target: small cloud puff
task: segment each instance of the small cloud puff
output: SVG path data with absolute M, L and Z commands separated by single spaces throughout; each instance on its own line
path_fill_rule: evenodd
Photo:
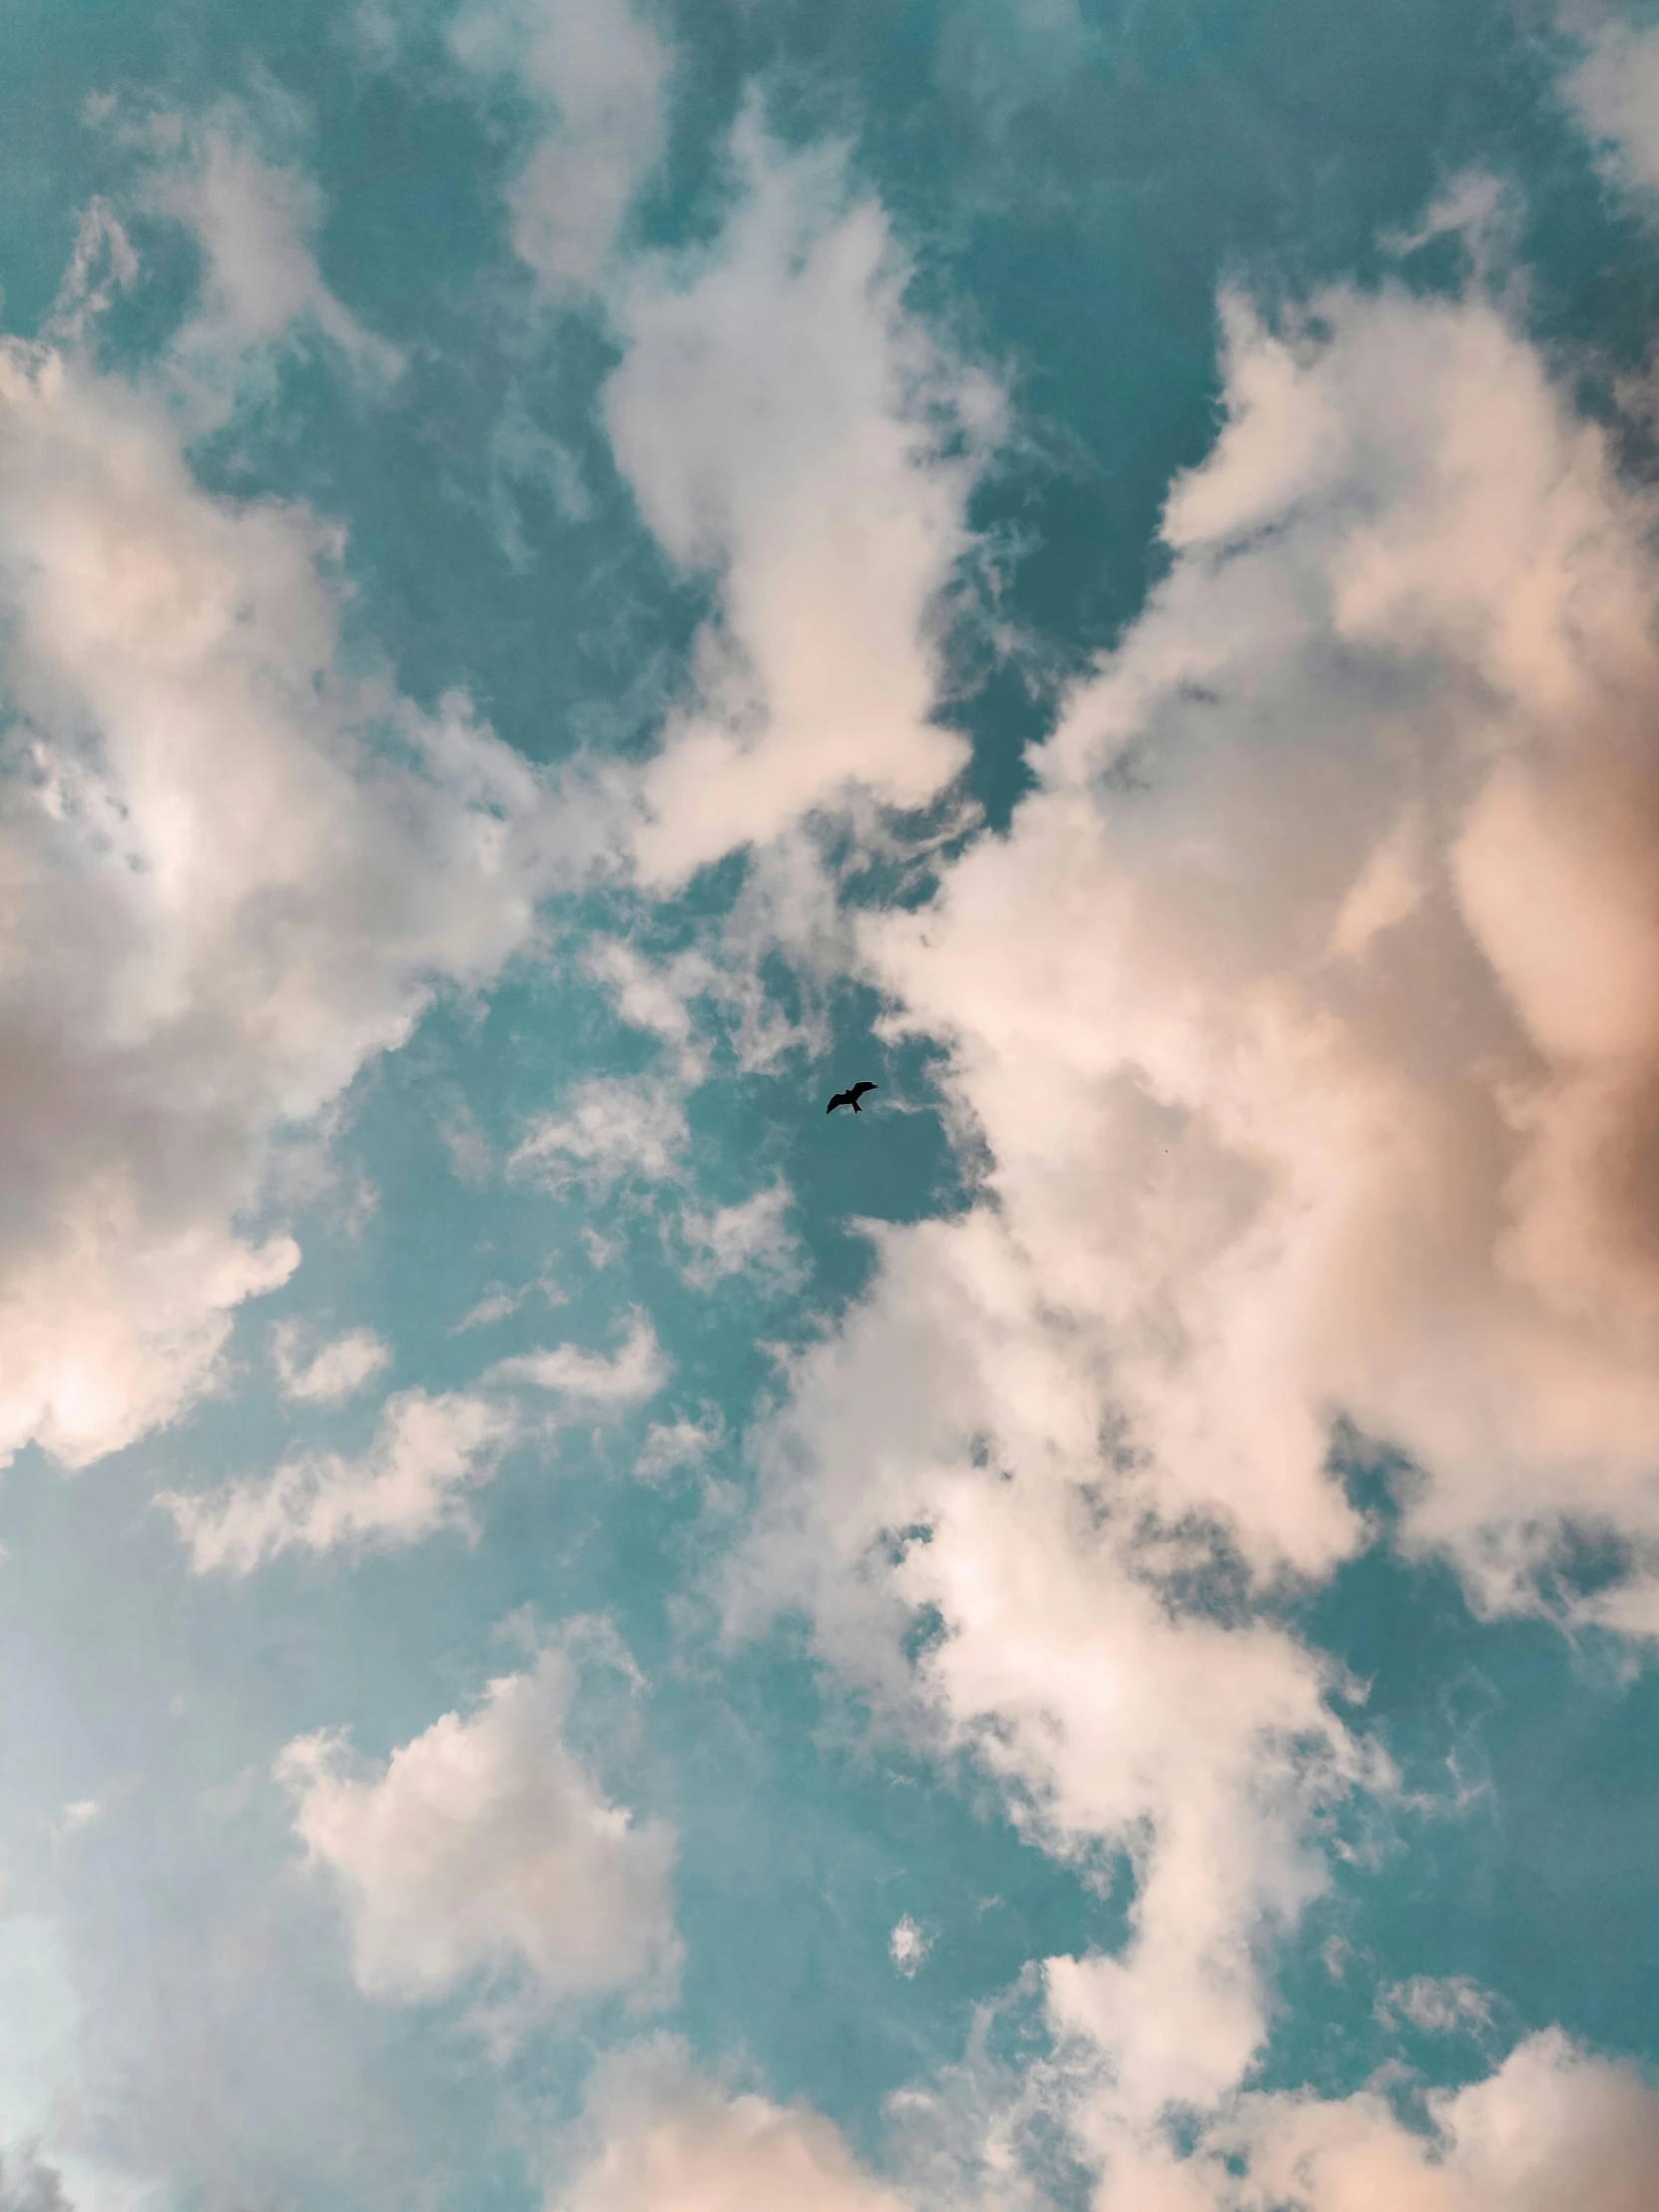
M 685 1419 L 669 1423 L 654 1423 L 647 1431 L 635 1463 L 635 1474 L 644 1481 L 655 1482 L 680 1469 L 699 1465 L 722 1440 L 723 1425 L 717 1412 L 702 1424 Z
M 474 1975 L 508 1977 L 544 1999 L 582 1997 L 670 1976 L 680 1957 L 668 1891 L 676 1838 L 663 1822 L 635 1823 L 627 1810 L 611 1803 L 562 1739 L 576 1684 L 566 1655 L 546 1650 L 528 1671 L 494 1680 L 474 1714 L 447 1713 L 375 1769 L 355 1773 L 340 1737 L 316 1734 L 289 1744 L 276 1768 L 294 1800 L 294 1826 L 312 1864 L 332 1878 L 347 1919 L 354 1976 L 366 1993 L 407 2003 L 438 1998 Z
M 305 1323 L 291 1319 L 274 1325 L 271 1336 L 272 1358 L 282 1393 L 293 1400 L 334 1404 L 349 1396 L 382 1372 L 391 1360 L 390 1349 L 374 1331 L 362 1327 L 320 1344 Z
M 1444 2035 L 1476 2033 L 1493 2025 L 1490 1997 L 1466 1977 L 1434 1977 L 1419 1975 L 1387 1987 L 1379 1994 L 1375 2008 L 1378 2019 L 1388 2026 L 1402 2019 L 1424 2033 Z
M 931 1940 L 907 1914 L 899 1920 L 890 1933 L 888 1948 L 890 1958 L 896 1970 L 907 1978 L 913 1978 L 931 1948 Z

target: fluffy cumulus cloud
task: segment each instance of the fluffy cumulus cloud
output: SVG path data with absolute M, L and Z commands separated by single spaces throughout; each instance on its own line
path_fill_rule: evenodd
M 1659 1414 L 1659 1252 L 1650 1107 L 1659 1070 L 1659 788 L 1650 721 L 1659 672 L 1651 504 L 1615 479 L 1601 432 L 1576 419 L 1531 350 L 1488 305 L 1337 294 L 1319 303 L 1324 329 L 1274 335 L 1237 301 L 1227 311 L 1227 424 L 1210 459 L 1174 487 L 1165 523 L 1174 569 L 1115 657 L 1073 697 L 1008 836 L 976 847 L 925 914 L 875 925 L 870 951 L 907 1024 L 951 1039 L 957 1097 L 989 1139 L 1000 1218 L 1042 1304 L 1069 1331 L 1080 1376 L 1093 1361 L 1145 1497 L 1163 1521 L 1218 1520 L 1256 1569 L 1326 1570 L 1363 1532 L 1326 1464 L 1335 1415 L 1410 1455 L 1422 1471 L 1408 1510 L 1413 1539 L 1447 1547 L 1490 1602 L 1524 1594 L 1524 1568 L 1566 1514 L 1647 1543 L 1659 1535 L 1650 1446 Z
M 331 1340 L 319 1342 L 303 1323 L 292 1320 L 276 1325 L 272 1334 L 272 1358 L 283 1395 L 301 1401 L 335 1403 L 352 1394 L 386 1368 L 391 1356 L 389 1348 L 371 1329 L 350 1330 Z
M 510 1403 L 460 1392 L 431 1395 L 416 1387 L 387 1400 L 370 1446 L 358 1456 L 322 1450 L 291 1457 L 268 1477 L 229 1484 L 222 1490 L 191 1494 L 163 1493 L 156 1502 L 171 1513 L 199 1574 L 217 1569 L 244 1575 L 280 1551 L 385 1550 L 405 1548 L 441 1528 L 470 1529 L 467 1493 L 490 1479 L 520 1424 Z
M 1026 1826 L 1062 1854 L 1127 1853 L 1137 1884 L 1125 1948 L 1046 1964 L 1050 2023 L 1105 2069 L 1097 2124 L 1154 2161 L 1169 2106 L 1220 2107 L 1263 2044 L 1271 1932 L 1292 1924 L 1323 1880 L 1316 1821 L 1358 1783 L 1386 1793 L 1388 1771 L 1333 1701 L 1329 1669 L 1252 1598 L 1288 1574 L 1321 1577 L 1368 1538 L 1330 1462 L 1338 1417 L 1412 1458 L 1406 1540 L 1447 1550 L 1486 1604 L 1532 1602 L 1531 1574 L 1569 1518 L 1655 1545 L 1659 1241 L 1651 1150 L 1659 1029 L 1653 516 L 1503 317 L 1486 303 L 1334 292 L 1305 324 L 1274 333 L 1237 300 L 1226 308 L 1227 420 L 1210 458 L 1173 487 L 1164 524 L 1172 568 L 1115 654 L 1072 697 L 1007 833 L 972 846 L 920 912 L 870 918 L 864 947 L 900 1030 L 944 1039 L 955 1110 L 987 1140 L 986 1199 L 961 1220 L 882 1233 L 876 1282 L 836 1335 L 799 1362 L 789 1404 L 759 1440 L 766 1503 L 732 1605 L 803 1605 L 828 1656 L 1001 1776 Z M 1196 2176 L 1122 2201 L 1141 2207 L 1206 2203 Z M 1637 1621 L 1640 1582 L 1601 1609 Z
M 487 1379 L 495 1382 L 524 1384 L 563 1395 L 585 1409 L 628 1405 L 649 1399 L 662 1387 L 668 1377 L 668 1367 L 648 1317 L 634 1315 L 624 1342 L 614 1355 L 588 1352 L 569 1344 L 513 1357 L 497 1364 Z
M 650 23 L 623 0 L 469 0 L 448 26 L 449 49 L 464 69 L 486 79 L 508 73 L 540 110 L 542 128 L 528 157 L 513 175 L 507 194 L 514 249 L 545 288 L 553 294 L 589 290 L 603 278 L 633 200 L 660 158 L 667 140 L 664 109 L 670 56 Z
M 1366 2212 L 1384 2204 L 1393 2212 L 1568 2212 L 1593 2205 L 1597 2212 L 1650 2212 L 1659 2197 L 1659 2093 L 1630 2067 L 1588 2056 L 1551 2030 L 1528 2039 L 1487 2079 L 1428 2097 L 1428 2129 L 1406 2128 L 1380 2093 L 1327 2102 L 1297 2097 L 1249 2098 L 1188 2165 L 1124 2159 L 1106 2188 L 1105 2212 L 1272 2212 L 1292 2203 L 1304 2212 Z
M 310 1737 L 286 1747 L 277 1769 L 295 1799 L 295 1828 L 312 1864 L 332 1878 L 346 1914 L 355 1977 L 368 1993 L 408 2002 L 438 1997 L 476 1974 L 516 1981 L 549 1998 L 580 1997 L 657 1979 L 671 1971 L 678 1955 L 669 1892 L 675 1837 L 661 1822 L 638 1823 L 605 1796 L 562 1738 L 575 1683 L 569 1660 L 550 1650 L 528 1671 L 494 1680 L 474 1714 L 447 1713 L 374 1772 L 354 1773 L 339 1738 Z
M 440 983 L 485 981 L 524 938 L 552 863 L 545 795 L 533 772 L 456 706 L 430 718 L 347 676 L 335 631 L 338 536 L 300 508 L 207 496 L 192 478 L 170 417 L 133 385 L 97 374 L 77 352 L 12 343 L 0 355 L 0 598 L 4 611 L 5 784 L 0 808 L 0 1329 L 9 1350 L 0 1383 L 0 1455 L 34 1436 L 63 1461 L 81 1464 L 177 1414 L 208 1382 L 237 1304 L 286 1279 L 299 1257 L 286 1234 L 249 1229 L 276 1132 L 318 1114 L 371 1055 L 401 1043 Z
M 878 204 L 852 195 L 833 151 L 785 156 L 748 120 L 733 142 L 741 197 L 713 249 L 636 271 L 614 306 L 627 354 L 605 391 L 605 416 L 616 457 L 650 526 L 677 564 L 719 577 L 720 610 L 700 637 L 696 695 L 673 725 L 645 786 L 648 819 L 636 842 L 646 875 L 667 884 L 740 844 L 772 838 L 809 812 L 860 795 L 903 808 L 930 802 L 963 766 L 965 746 L 935 720 L 939 600 L 966 545 L 965 507 L 976 449 L 997 423 L 998 397 L 990 383 L 948 359 L 904 305 L 907 269 Z
M 904 2201 L 856 2164 L 833 2126 L 813 2111 L 778 2106 L 760 2095 L 730 2095 L 695 2074 L 670 2050 L 633 2055 L 603 2069 L 591 2097 L 586 2130 L 593 2138 L 591 2154 L 568 2183 L 550 2198 L 550 2212 L 774 2212 L 786 2205 L 798 2212 L 905 2212 Z

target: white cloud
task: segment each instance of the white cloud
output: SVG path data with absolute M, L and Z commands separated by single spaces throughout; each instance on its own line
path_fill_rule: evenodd
M 155 1501 L 171 1513 L 199 1574 L 219 1569 L 242 1576 L 283 1550 L 402 1549 L 443 1528 L 469 1529 L 467 1493 L 489 1480 L 518 1426 L 511 1406 L 462 1392 L 431 1396 L 416 1387 L 386 1401 L 373 1441 L 359 1457 L 320 1451 L 288 1458 L 269 1477 L 192 1495 L 165 1492 Z
M 668 1896 L 675 1838 L 662 1823 L 635 1824 L 626 1809 L 610 1804 L 561 1738 L 575 1688 L 569 1660 L 547 1651 L 529 1672 L 497 1679 L 473 1716 L 447 1713 L 370 1775 L 354 1776 L 338 1738 L 310 1736 L 286 1747 L 276 1770 L 295 1798 L 295 1828 L 313 1864 L 326 1870 L 338 1888 L 348 1921 L 354 1977 L 371 1994 L 410 2001 L 440 1996 L 476 1973 L 518 1978 L 549 1996 L 583 1996 L 659 1978 L 671 1971 L 679 1955 Z
M 584 1404 L 620 1406 L 645 1401 L 662 1387 L 670 1373 L 649 1319 L 635 1314 L 625 1342 L 613 1357 L 587 1352 L 569 1344 L 504 1360 L 489 1371 L 486 1380 L 497 1384 L 520 1384 L 557 1392 Z
M 324 337 L 341 351 L 358 374 L 384 386 L 397 378 L 404 364 L 397 347 L 365 328 L 325 283 L 314 245 L 326 213 L 325 197 L 297 160 L 304 111 L 267 79 L 252 105 L 224 99 L 203 115 L 184 115 L 108 96 L 88 102 L 87 118 L 141 156 L 146 166 L 133 192 L 136 207 L 177 220 L 194 234 L 201 257 L 201 284 L 195 311 L 173 342 L 167 365 L 196 402 L 224 407 L 226 379 L 233 380 L 267 349 L 305 335 Z M 47 334 L 74 340 L 108 300 L 111 285 L 90 282 L 97 256 L 108 250 L 112 280 L 130 282 L 138 268 L 129 243 L 102 203 L 95 203 L 83 225 L 65 293 Z M 268 159 L 274 149 L 288 159 Z
M 810 1609 L 823 1652 L 894 1715 L 916 1714 L 946 1747 L 965 1746 L 1006 1786 L 1012 1810 L 1036 1842 L 1090 1864 L 1105 1850 L 1129 1852 L 1139 1876 L 1131 1941 L 1124 1956 L 1050 1960 L 1047 1985 L 1056 2027 L 1109 2049 L 1122 2105 L 1146 2120 L 1171 2098 L 1205 2102 L 1231 2088 L 1265 2033 L 1265 1932 L 1291 1922 L 1325 1879 L 1305 1836 L 1312 1814 L 1364 1774 L 1381 1785 L 1324 1701 L 1325 1666 L 1280 1629 L 1247 1617 L 1232 1627 L 1160 1585 L 1182 1565 L 1201 1575 L 1210 1555 L 1198 1535 L 1148 1540 L 1142 1522 L 1147 1500 L 1101 1450 L 1108 1375 L 1080 1332 L 1059 1319 L 1005 1224 L 986 1212 L 881 1235 L 878 1282 L 834 1337 L 798 1363 L 788 1407 L 758 1440 L 767 1493 L 761 1520 L 731 1591 L 732 1618 L 781 1603 Z M 931 1614 L 944 1631 L 910 1662 L 903 1632 Z
M 509 1173 L 558 1189 L 578 1180 L 603 1191 L 630 1173 L 656 1182 L 673 1178 L 687 1133 L 681 1093 L 664 1081 L 648 1078 L 590 1078 L 571 1087 L 564 1112 L 536 1117 L 508 1162 Z
M 1588 51 L 1565 81 L 1565 93 L 1587 134 L 1599 144 L 1605 171 L 1620 188 L 1634 191 L 1659 214 L 1659 26 L 1641 27 L 1614 17 L 1599 25 L 1588 42 Z
M 681 1217 L 681 1231 L 693 1254 L 683 1272 L 692 1285 L 705 1289 L 735 1274 L 753 1269 L 787 1278 L 797 1272 L 799 1257 L 796 1241 L 786 1222 L 792 1196 L 784 1183 L 777 1183 L 754 1194 L 749 1200 L 704 1215 L 688 1210 Z
M 95 197 L 80 216 L 75 246 L 42 336 L 51 343 L 78 345 L 97 318 L 109 308 L 117 294 L 137 281 L 141 264 L 125 228 L 106 199 Z
M 902 302 L 908 272 L 876 204 L 851 198 L 838 156 L 820 152 L 786 158 L 748 120 L 734 141 L 743 196 L 715 250 L 641 268 L 619 293 L 614 311 L 627 354 L 605 390 L 604 409 L 616 457 L 651 528 L 677 563 L 719 574 L 722 612 L 700 638 L 698 693 L 647 774 L 639 857 L 646 874 L 668 883 L 741 844 L 773 838 L 808 812 L 863 797 L 906 808 L 929 802 L 964 765 L 966 745 L 932 719 L 938 680 L 937 603 L 967 542 L 964 512 L 974 464 L 946 454 L 944 420 L 982 438 L 997 415 L 992 387 L 947 360 Z
M 1383 2204 L 1393 2212 L 1652 2212 L 1659 2161 L 1659 2095 L 1632 2068 L 1587 2056 L 1553 2030 L 1528 2038 L 1488 2079 L 1428 2097 L 1433 2132 L 1423 2135 L 1402 2126 L 1382 2096 L 1368 2093 L 1334 2103 L 1288 2096 L 1244 2099 L 1237 2118 L 1214 2132 L 1193 2164 L 1179 2167 L 1158 2153 L 1122 2156 L 1100 2199 L 1103 2212 L 1255 2212 L 1292 2202 L 1309 2212 L 1365 2212 Z M 1246 2167 L 1243 2176 L 1228 2176 L 1219 2160 L 1230 2151 Z
M 704 1423 L 681 1419 L 671 1423 L 654 1423 L 648 1428 L 635 1462 L 635 1472 L 639 1479 L 653 1483 L 682 1468 L 698 1466 L 722 1440 L 723 1429 L 718 1416 Z
M 1106 2068 L 1112 2129 L 1143 2143 L 1171 2101 L 1213 2108 L 1232 2094 L 1264 2038 L 1271 1941 L 1324 1883 L 1318 1815 L 1357 1783 L 1386 1791 L 1388 1770 L 1333 1713 L 1326 1665 L 1251 1601 L 1286 1572 L 1322 1577 L 1368 1533 L 1327 1464 L 1339 1414 L 1416 1458 L 1407 1540 L 1447 1550 L 1484 1603 L 1532 1602 L 1526 1571 L 1565 1514 L 1659 1545 L 1659 1218 L 1652 1209 L 1652 1099 L 1659 1084 L 1659 794 L 1646 727 L 1659 680 L 1651 506 L 1616 481 L 1600 431 L 1576 419 L 1530 348 L 1488 304 L 1336 292 L 1283 338 L 1228 305 L 1226 426 L 1210 459 L 1174 486 L 1165 519 L 1172 569 L 1114 655 L 1073 695 L 1006 834 L 971 846 L 925 910 L 866 919 L 868 971 L 894 1007 L 889 1026 L 944 1040 L 953 1110 L 987 1141 L 986 1200 L 961 1220 L 879 1232 L 876 1282 L 835 1337 L 798 1362 L 789 1404 L 759 1442 L 766 1498 L 731 1608 L 804 1603 L 830 1659 L 1004 1780 L 1017 1815 L 1056 1853 L 1129 1855 L 1137 1887 L 1124 1950 L 1046 1965 L 1051 2023 Z M 907 1660 L 903 1632 L 931 1618 L 940 1632 Z
M 1600 432 L 1574 418 L 1532 351 L 1487 305 L 1335 294 L 1318 304 L 1330 335 L 1274 337 L 1237 302 L 1228 309 L 1228 423 L 1211 458 L 1174 487 L 1165 524 L 1175 566 L 1115 656 L 1072 699 L 1008 835 L 970 850 L 925 913 L 870 924 L 869 949 L 905 1025 L 951 1039 L 956 1097 L 990 1142 L 996 1200 L 1048 1306 L 1104 1364 L 1160 1513 L 1218 1516 L 1258 1568 L 1328 1569 L 1362 1534 L 1325 1462 L 1337 1413 L 1411 1454 L 1425 1471 L 1409 1532 L 1450 1550 L 1488 1603 L 1525 1596 L 1527 1562 L 1563 1513 L 1659 1539 L 1650 1445 L 1659 1417 L 1659 1220 L 1650 1203 L 1650 1110 L 1659 1064 L 1659 789 L 1641 720 L 1659 679 L 1650 506 L 1616 481 Z
M 274 1325 L 272 1332 L 272 1357 L 283 1395 L 300 1401 L 337 1403 L 352 1394 L 384 1370 L 391 1360 L 390 1349 L 374 1331 L 364 1328 L 347 1331 L 335 1339 L 320 1343 L 305 1323 L 292 1319 Z
M 469 0 L 448 28 L 449 49 L 466 70 L 483 75 L 510 73 L 543 111 L 544 132 L 507 190 L 514 250 L 550 292 L 583 291 L 600 283 L 635 196 L 657 163 L 666 143 L 663 107 L 670 58 L 651 25 L 622 0 Z
M 79 1465 L 176 1416 L 209 1382 L 235 1307 L 291 1274 L 298 1251 L 279 1228 L 258 1237 L 237 1226 L 257 1210 L 275 1131 L 316 1116 L 371 1056 L 404 1040 L 437 985 L 486 982 L 523 940 L 557 860 L 547 797 L 535 773 L 452 704 L 426 719 L 382 688 L 349 683 L 338 665 L 333 575 L 340 539 L 300 509 L 204 495 L 191 476 L 166 408 L 126 382 L 97 375 L 77 353 L 8 344 L 0 354 L 0 612 L 4 619 L 5 784 L 0 806 L 0 1211 L 1 1457 L 34 1436 L 63 1461 Z M 401 758 L 383 757 L 378 730 L 395 724 Z
M 907 1978 L 912 1978 L 924 1961 L 931 1946 L 930 1940 L 910 1916 L 903 1916 L 890 1932 L 888 1946 L 889 1955 L 896 1970 Z
M 491 1326 L 519 1312 L 532 1295 L 538 1295 L 549 1305 L 563 1304 L 566 1297 L 552 1277 L 544 1276 L 512 1290 L 500 1284 L 486 1292 L 454 1327 L 454 1333 L 462 1333 L 478 1328 Z
M 653 968 L 633 946 L 620 939 L 600 938 L 584 950 L 583 964 L 589 974 L 608 988 L 621 1019 L 685 1050 L 692 1043 L 693 1027 L 688 998 L 713 980 L 708 961 L 696 952 L 683 954 L 663 968 Z
M 589 2101 L 587 2131 L 594 2140 L 592 2156 L 571 2181 L 549 2198 L 549 2212 L 905 2212 L 904 2201 L 856 2164 L 830 2122 L 808 2109 L 781 2107 L 758 2095 L 731 2096 L 692 2073 L 672 2051 L 630 2054 L 603 2067 Z
M 1483 2030 L 1492 2026 L 1491 2004 L 1484 1991 L 1464 1977 L 1434 1977 L 1419 1975 L 1381 1991 L 1376 2006 L 1377 2016 L 1385 2023 L 1401 2017 L 1423 2032 L 1446 2035 Z
M 485 1293 L 455 1326 L 456 1334 L 478 1328 L 492 1326 L 516 1313 L 528 1294 L 529 1286 L 522 1286 L 517 1290 L 509 1290 L 503 1287 Z
M 234 106 L 225 106 L 206 125 L 178 125 L 178 156 L 159 175 L 154 190 L 157 203 L 192 229 L 203 256 L 203 291 L 197 318 L 180 340 L 184 354 L 213 354 L 269 345 L 306 324 L 335 344 L 360 371 L 387 382 L 402 372 L 398 349 L 364 328 L 327 286 L 316 263 L 313 243 L 324 216 L 324 199 L 315 184 L 299 167 L 272 165 L 258 151 L 249 119 Z

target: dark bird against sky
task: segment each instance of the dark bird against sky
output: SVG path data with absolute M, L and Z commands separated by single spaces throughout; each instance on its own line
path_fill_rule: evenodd
M 833 1095 L 828 1105 L 827 1112 L 832 1113 L 838 1106 L 849 1105 L 856 1114 L 861 1111 L 859 1100 L 862 1095 L 879 1087 L 868 1081 L 860 1081 L 847 1090 Z

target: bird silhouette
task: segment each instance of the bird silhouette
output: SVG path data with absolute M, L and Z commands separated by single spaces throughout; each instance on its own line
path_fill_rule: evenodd
M 859 1100 L 862 1095 L 879 1087 L 870 1081 L 861 1081 L 856 1083 L 849 1089 L 832 1096 L 826 1110 L 831 1114 L 838 1106 L 849 1105 L 855 1114 L 861 1111 Z

